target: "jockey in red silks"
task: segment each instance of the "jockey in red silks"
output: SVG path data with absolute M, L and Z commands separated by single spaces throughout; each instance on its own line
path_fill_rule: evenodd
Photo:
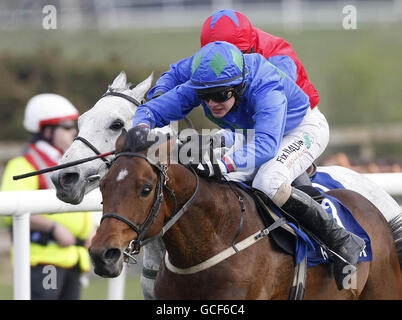
M 252 26 L 248 18 L 242 13 L 226 9 L 217 12 L 206 19 L 202 27 L 201 34 L 201 48 L 210 42 L 219 41 L 225 41 L 234 44 L 244 53 L 258 53 L 264 56 L 267 60 L 286 74 L 309 96 L 310 106 L 312 109 L 318 105 L 320 98 L 317 91 L 309 79 L 302 63 L 289 43 L 283 39 L 272 35 Z M 148 98 L 150 99 L 168 91 L 177 85 L 185 82 L 190 79 L 183 78 L 183 72 L 180 71 L 181 68 L 189 68 L 180 61 L 176 64 L 171 65 L 170 70 L 164 73 L 157 82 L 156 86 L 149 91 Z

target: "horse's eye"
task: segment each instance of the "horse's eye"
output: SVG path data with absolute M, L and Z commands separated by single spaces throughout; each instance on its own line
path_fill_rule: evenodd
M 115 120 L 111 125 L 109 128 L 112 130 L 116 131 L 121 130 L 124 125 L 124 123 L 120 120 Z
M 148 186 L 144 186 L 141 191 L 141 194 L 139 194 L 143 197 L 145 197 L 149 196 L 150 192 L 151 194 L 152 188 L 153 187 Z

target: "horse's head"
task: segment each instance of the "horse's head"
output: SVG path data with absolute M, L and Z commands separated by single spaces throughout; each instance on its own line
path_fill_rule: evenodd
M 153 236 L 159 233 L 162 228 L 165 217 L 170 215 L 172 204 L 162 200 L 165 184 L 168 180 L 167 176 L 168 160 L 167 156 L 174 142 L 169 141 L 159 144 L 151 151 L 154 146 L 148 149 L 131 148 L 132 143 L 128 144 L 124 130 L 116 143 L 116 157 L 109 171 L 100 184 L 103 200 L 103 215 L 101 223 L 92 242 L 89 250 L 92 261 L 95 267 L 95 274 L 106 277 L 114 277 L 120 274 L 125 253 L 130 254 L 134 249 L 139 251 L 139 241 Z M 140 143 L 143 147 L 148 148 L 148 144 Z M 156 154 L 159 160 L 155 159 Z
M 128 100 L 118 96 L 109 95 L 101 98 L 91 109 L 80 116 L 78 122 L 79 136 L 85 139 L 96 149 L 101 153 L 112 151 L 115 143 L 123 128 L 128 130 L 132 124 L 132 119 L 136 110 L 137 106 Z M 105 162 L 101 160 L 96 160 L 91 162 L 57 171 L 52 176 L 52 180 L 57 190 L 57 197 L 61 200 L 70 203 L 77 204 L 81 202 L 86 193 L 96 188 L 99 184 L 99 180 L 103 178 L 107 172 L 107 166 Z M 152 83 L 152 75 L 132 89 L 127 81 L 125 72 L 121 72 L 109 87 L 108 92 L 116 92 L 132 98 L 139 102 L 143 101 L 145 93 L 148 91 Z M 65 153 L 60 164 L 96 155 L 95 151 L 81 140 L 76 140 Z

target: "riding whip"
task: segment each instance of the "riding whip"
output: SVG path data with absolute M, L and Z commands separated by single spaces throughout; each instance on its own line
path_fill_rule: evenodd
M 17 180 L 22 179 L 41 174 L 49 172 L 54 171 L 73 166 L 105 157 L 111 155 L 115 153 L 115 151 L 110 151 L 112 152 L 109 152 L 90 157 L 77 160 L 59 165 L 32 172 L 26 173 L 21 175 L 13 176 L 13 180 Z

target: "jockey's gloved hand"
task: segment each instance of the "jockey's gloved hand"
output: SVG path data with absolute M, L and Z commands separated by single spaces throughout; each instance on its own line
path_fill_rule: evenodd
M 126 148 L 133 152 L 137 152 L 146 149 L 150 146 L 155 142 L 155 137 L 152 133 L 151 135 L 151 127 L 145 124 L 141 124 L 132 128 L 127 132 L 126 141 Z
M 196 164 L 192 164 L 192 166 L 197 173 L 202 177 L 214 177 L 218 180 L 220 180 L 223 174 L 227 173 L 227 168 L 220 158 L 214 166 L 210 160 L 206 160 L 204 159 L 202 163 Z

